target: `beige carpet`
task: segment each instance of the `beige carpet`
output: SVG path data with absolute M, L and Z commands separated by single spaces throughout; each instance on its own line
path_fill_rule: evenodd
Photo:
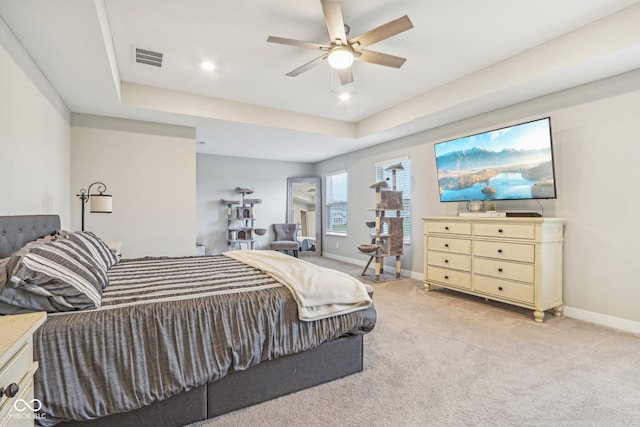
M 365 336 L 364 372 L 192 425 L 193 427 L 244 426 L 640 426 L 640 336 L 598 326 L 565 317 L 559 318 L 547 315 L 543 324 L 534 323 L 530 311 L 487 301 L 444 290 L 425 292 L 421 282 L 409 279 L 374 281 L 368 276 L 364 280 L 375 288 L 374 302 L 378 313 L 378 322 L 373 332 Z M 361 267 L 317 257 L 314 262 L 356 275 L 361 274 Z

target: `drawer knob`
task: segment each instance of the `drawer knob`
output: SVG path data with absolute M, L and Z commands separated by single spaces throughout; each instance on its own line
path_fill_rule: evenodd
M 449 246 L 448 243 L 445 243 L 444 246 L 446 248 L 450 247 Z
M 449 230 L 449 227 L 447 226 L 443 227 L 446 229 L 444 230 Z
M 445 259 L 444 262 L 447 263 L 449 262 L 448 259 Z
M 503 229 L 498 229 L 498 232 L 501 233 L 503 232 Z
M 19 386 L 15 383 L 11 383 L 5 388 L 4 389 L 0 388 L 0 397 L 4 396 L 2 395 L 9 397 L 7 398 L 11 398 L 17 395 L 19 391 Z
M 448 281 L 449 277 L 450 276 L 445 275 L 444 278 L 445 279 L 447 279 Z
M 504 270 L 502 268 L 498 268 L 498 272 L 502 272 Z
M 498 249 L 497 251 L 498 253 L 502 253 L 503 252 L 502 249 Z
M 501 291 L 503 290 L 503 287 L 499 286 L 501 287 L 498 287 L 498 290 Z

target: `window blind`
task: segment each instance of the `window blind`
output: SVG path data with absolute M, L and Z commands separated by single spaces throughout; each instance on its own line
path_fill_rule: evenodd
M 347 229 L 347 171 L 341 171 L 325 175 L 326 185 L 326 229 L 327 233 L 346 235 Z

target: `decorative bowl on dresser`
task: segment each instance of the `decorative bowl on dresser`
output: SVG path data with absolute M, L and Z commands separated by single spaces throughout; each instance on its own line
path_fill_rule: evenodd
M 544 322 L 544 311 L 552 309 L 555 316 L 561 316 L 563 307 L 562 290 L 563 265 L 562 261 L 564 220 L 557 218 L 527 217 L 424 217 L 425 255 L 425 272 L 424 287 L 427 292 L 434 285 L 506 303 L 532 309 L 535 322 Z
M 0 427 L 20 427 L 33 426 L 39 402 L 34 398 L 33 385 L 33 376 L 38 367 L 38 362 L 33 360 L 33 333 L 44 323 L 47 313 L 41 312 L 25 314 L 0 316 Z

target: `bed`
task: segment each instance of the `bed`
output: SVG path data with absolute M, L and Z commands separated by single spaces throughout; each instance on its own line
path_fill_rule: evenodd
M 77 310 L 51 312 L 45 323 L 34 336 L 34 357 L 41 365 L 34 378 L 35 397 L 43 403 L 37 420 L 41 425 L 122 426 L 178 426 L 209 418 L 361 371 L 363 367 L 363 336 L 373 329 L 377 317 L 372 303 L 348 310 L 337 304 L 325 313 L 303 309 L 301 302 L 305 298 L 295 293 L 280 279 L 296 269 L 306 272 L 316 268 L 290 256 L 292 269 L 267 260 L 268 273 L 232 256 L 149 258 L 116 261 L 107 271 L 108 285 L 103 289 L 100 306 Z M 27 243 L 57 232 L 60 227 L 59 217 L 52 215 L 0 217 L 0 258 L 6 258 Z M 233 251 L 251 256 L 263 251 Z

